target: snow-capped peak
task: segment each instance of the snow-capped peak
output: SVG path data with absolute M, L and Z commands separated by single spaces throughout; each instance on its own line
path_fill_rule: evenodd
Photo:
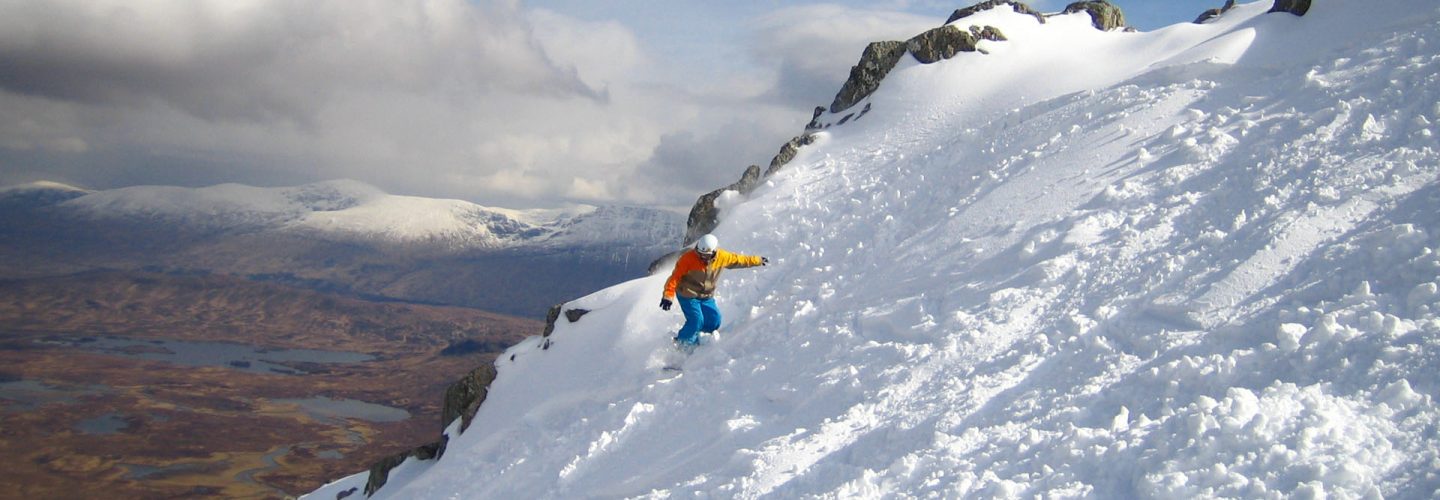
M 50 181 L 39 181 L 17 185 L 0 187 L 0 204 L 8 207 L 23 207 L 32 208 L 47 207 L 88 194 L 92 191 L 61 183 Z
M 358 181 L 338 180 L 288 187 L 270 188 L 228 184 L 197 188 L 166 186 L 140 186 L 94 192 L 66 202 L 64 206 L 95 218 L 163 221 L 206 230 L 283 231 L 324 238 L 400 244 L 413 243 L 439 244 L 452 249 L 497 249 L 523 245 L 593 245 L 625 243 L 653 246 L 669 245 L 681 231 L 679 215 L 643 208 L 577 206 L 560 209 L 517 210 L 484 206 L 461 200 L 392 195 Z M 603 224 L 586 224 L 597 219 L 604 219 Z
M 0 187 L 0 195 L 7 195 L 25 192 L 42 191 L 49 191 L 73 193 L 87 193 L 91 191 L 59 182 L 51 181 L 36 181 L 22 184 Z

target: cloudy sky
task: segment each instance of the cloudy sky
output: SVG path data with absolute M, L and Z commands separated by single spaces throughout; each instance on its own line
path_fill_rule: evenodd
M 815 105 L 828 105 L 867 42 L 882 39 L 903 39 L 940 24 L 962 2 L 905 1 L 505 0 L 0 0 L 0 186 L 47 179 L 97 189 L 146 184 L 199 186 L 230 182 L 276 187 L 344 177 L 372 184 L 392 193 L 463 199 L 487 205 L 524 208 L 581 203 L 687 207 L 700 194 L 734 181 L 748 164 L 765 164 L 784 141 L 801 132 Z M 1125 10 L 1132 26 L 1152 29 L 1189 20 L 1222 0 L 1112 0 Z M 1031 2 L 1042 11 L 1060 10 L 1065 1 Z

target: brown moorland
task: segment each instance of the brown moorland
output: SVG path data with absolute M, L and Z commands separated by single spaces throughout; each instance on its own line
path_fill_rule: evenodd
M 0 498 L 190 498 L 200 496 L 235 498 L 284 498 L 366 468 L 376 460 L 435 438 L 444 388 L 476 366 L 491 362 L 503 348 L 542 330 L 542 322 L 469 309 L 371 301 L 221 275 L 183 275 L 121 271 L 92 271 L 68 276 L 0 281 L 0 383 L 19 390 L 0 393 L 0 452 L 8 464 L 0 469 Z M 242 362 L 194 367 L 162 358 L 180 343 L 231 343 L 260 350 L 311 349 L 369 355 L 370 360 L 339 363 L 278 361 L 279 370 L 261 370 Z M 387 418 L 361 417 L 325 411 L 326 401 L 384 410 Z M 321 409 L 304 404 L 319 400 Z

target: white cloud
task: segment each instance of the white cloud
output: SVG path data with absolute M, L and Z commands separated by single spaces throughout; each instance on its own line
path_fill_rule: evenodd
M 610 202 L 682 206 L 704 192 L 734 181 L 748 164 L 763 163 L 808 120 L 810 107 L 828 104 L 867 41 L 907 37 L 943 20 L 826 5 L 786 9 L 760 19 L 751 40 L 698 39 L 660 49 L 665 40 L 642 40 L 620 19 L 580 20 L 556 10 L 526 9 L 515 0 L 0 0 L 0 141 L 0 184 L 51 177 L 100 188 L 145 183 L 205 184 L 227 182 L 282 184 L 337 178 L 357 179 L 396 193 L 459 198 L 502 207 L 554 206 L 570 202 Z M 696 78 L 694 64 L 723 56 L 725 72 Z
M 90 149 L 84 138 L 74 135 L 75 110 L 73 106 L 55 106 L 44 100 L 0 93 L 0 107 L 10 119 L 0 118 L 0 148 L 22 151 L 46 151 L 64 153 L 83 153 Z
M 197 152 L 223 161 L 196 163 L 194 169 L 215 171 L 195 177 L 205 183 L 256 177 L 235 169 L 299 171 L 302 178 L 353 177 L 391 189 L 472 197 L 541 197 L 568 189 L 569 179 L 554 180 L 549 189 L 531 182 L 522 187 L 473 185 L 468 192 L 435 185 L 434 178 L 476 173 L 479 179 L 516 166 L 537 171 L 531 179 L 560 178 L 574 161 L 555 142 L 584 142 L 584 130 L 605 114 L 605 94 L 581 78 L 605 85 L 639 61 L 638 43 L 618 25 L 586 26 L 552 15 L 527 16 L 514 1 L 421 0 L 246 0 L 60 0 L 45 2 L 0 0 L 0 94 L 0 147 L 13 152 L 45 148 L 104 154 L 104 145 L 176 156 Z M 143 164 L 111 165 L 92 157 L 94 183 L 126 183 L 127 178 L 148 177 Z M 531 18 L 543 19 L 547 33 L 533 31 Z M 87 150 L 83 137 L 95 137 L 101 145 Z M 595 63 L 602 56 L 619 65 Z M 647 154 L 630 153 L 637 161 Z
M 461 0 L 421 0 L 402 2 L 379 0 L 244 0 L 62 0 L 41 2 L 7 1 L 5 21 L 0 26 L 0 52 L 8 63 L 0 87 L 17 93 L 116 106 L 146 106 L 158 101 L 208 121 L 288 119 L 309 124 L 337 92 L 381 90 L 420 94 L 437 93 L 472 94 L 502 91 L 557 95 L 584 95 L 592 91 L 544 57 L 522 22 L 513 2 L 472 3 Z
M 770 64 L 777 72 L 777 82 L 774 88 L 780 98 L 788 103 L 805 106 L 828 106 L 848 75 L 849 68 L 857 62 L 865 46 L 874 41 L 887 40 L 905 40 L 928 29 L 939 26 L 945 19 L 890 11 L 862 9 L 830 4 L 819 4 L 782 9 L 762 18 L 758 26 L 757 44 L 753 48 L 757 58 Z
M 641 43 L 631 31 L 615 21 L 587 22 L 568 17 L 547 9 L 534 9 L 529 12 L 526 18 L 534 28 L 535 37 L 546 54 L 558 64 L 576 69 L 580 79 L 593 88 L 602 89 L 612 84 L 626 80 L 628 75 L 640 69 L 647 61 Z

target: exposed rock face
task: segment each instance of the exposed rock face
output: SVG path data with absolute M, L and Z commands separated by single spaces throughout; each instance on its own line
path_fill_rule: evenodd
M 372 495 L 382 487 L 388 480 L 388 473 L 407 459 L 413 457 L 422 460 L 428 460 L 437 458 L 443 454 L 445 447 L 448 442 L 448 437 L 444 437 L 441 441 L 424 445 L 408 451 L 385 458 L 372 465 L 364 491 L 367 497 Z M 350 491 L 340 493 L 337 499 L 350 496 Z
M 1125 28 L 1126 22 L 1123 13 L 1120 8 L 1104 0 L 1089 0 L 1071 3 L 1063 12 L 1068 14 L 1085 11 L 1092 17 L 1092 24 L 1099 30 L 1106 31 Z
M 906 50 L 918 61 L 924 64 L 929 64 L 951 58 L 960 51 L 972 52 L 976 50 L 977 38 L 971 33 L 960 29 L 952 25 L 947 25 L 927 31 L 911 39 L 906 42 Z
M 580 320 L 584 315 L 588 314 L 591 310 L 578 308 L 576 309 L 569 309 L 564 312 L 565 316 L 569 322 L 574 323 Z
M 970 29 L 972 35 L 981 40 L 1000 41 L 1005 41 L 1009 39 L 996 27 L 987 25 L 983 27 L 975 26 L 971 26 Z
M 388 472 L 402 463 L 410 456 L 411 451 L 407 451 L 399 454 L 388 457 L 377 462 L 371 466 L 364 492 L 368 496 L 379 490 L 388 480 Z
M 1210 9 L 1202 13 L 1193 23 L 1196 24 L 1202 24 L 1223 14 L 1233 8 L 1235 4 L 1235 0 L 1227 0 L 1223 7 Z
M 991 0 L 967 8 L 956 10 L 943 26 L 924 32 L 904 42 L 890 41 L 873 42 L 863 51 L 859 62 L 851 68 L 850 75 L 828 109 L 832 113 L 839 113 L 853 106 L 874 92 L 886 76 L 907 52 L 920 62 L 928 64 L 948 59 L 958 53 L 976 51 L 979 40 L 1006 40 L 998 29 L 991 26 L 978 27 L 970 26 L 968 30 L 950 24 L 981 11 L 1009 5 L 1016 12 L 1034 16 L 1042 23 L 1046 22 L 1044 15 L 1019 2 L 1008 0 Z M 1119 26 L 1124 26 L 1124 19 L 1118 8 L 1102 1 L 1072 3 L 1081 10 L 1093 9 L 1092 16 L 1096 16 L 1095 12 L 1102 12 L 1106 20 L 1112 22 L 1117 17 Z M 818 108 L 806 130 L 823 128 L 818 121 L 822 110 Z M 1092 7 L 1085 7 L 1089 4 L 1097 4 Z
M 1011 0 L 990 0 L 968 7 L 955 10 L 953 14 L 947 19 L 946 24 L 952 23 L 957 20 L 967 17 L 976 13 L 992 9 L 1004 5 L 1008 5 L 1016 12 L 1033 16 L 1042 24 L 1046 22 L 1044 14 L 1034 10 L 1027 5 L 1023 3 Z
M 472 371 L 460 380 L 454 383 L 446 390 L 444 402 L 442 409 L 442 429 L 447 426 L 456 418 L 462 418 L 460 431 L 464 432 L 468 427 L 477 410 L 487 397 L 489 385 L 493 382 L 497 374 L 495 367 L 492 363 L 486 363 Z
M 768 178 L 793 159 L 798 153 L 800 147 L 814 143 L 814 137 L 810 134 L 805 134 L 793 138 L 781 147 L 780 151 L 772 159 L 767 169 L 764 174 L 763 178 Z M 747 194 L 754 188 L 753 184 L 748 191 L 741 191 L 741 194 Z
M 849 76 L 829 108 L 833 114 L 849 108 L 875 91 L 883 79 L 906 52 L 906 43 L 897 41 L 882 41 L 869 44 L 863 52 L 859 62 L 851 70 Z
M 687 231 L 682 245 L 689 245 L 714 229 L 718 221 L 718 209 L 713 203 L 722 193 L 728 190 L 736 190 L 743 194 L 749 194 L 761 180 L 761 171 L 759 165 L 751 165 L 737 182 L 723 188 L 718 189 L 701 196 L 692 207 L 687 220 Z
M 460 429 L 463 433 L 487 396 L 490 383 L 494 381 L 497 374 L 494 364 L 486 364 L 477 368 L 449 387 L 446 392 L 442 409 L 441 428 L 447 427 L 456 418 L 463 418 Z M 430 460 L 443 456 L 449 437 L 442 434 L 440 440 L 382 459 L 371 466 L 365 489 L 366 496 L 372 495 L 388 481 L 388 473 L 407 459 L 413 457 L 422 460 Z
M 563 302 L 554 305 L 548 310 L 545 322 L 545 327 L 542 333 L 542 337 L 548 338 L 553 332 L 554 326 L 562 311 L 564 304 Z
M 683 243 L 684 247 L 692 244 L 702 236 L 712 231 L 718 223 L 719 210 L 714 203 L 717 198 L 726 191 L 733 190 L 743 195 L 747 195 L 753 191 L 763 179 L 768 178 L 792 160 L 798 153 L 799 148 L 814 142 L 814 136 L 807 133 L 793 138 L 782 146 L 779 152 L 772 159 L 763 173 L 757 165 L 750 165 L 738 181 L 726 187 L 718 189 L 701 196 L 692 207 L 688 217 L 686 234 Z M 672 252 L 651 263 L 650 272 L 655 272 L 661 262 L 674 255 Z
M 1310 8 L 1311 0 L 1275 0 L 1272 9 L 1268 12 L 1272 13 L 1277 12 L 1287 12 L 1299 16 L 1304 16 Z
M 826 112 L 827 108 L 822 106 L 815 107 L 812 115 L 812 119 L 806 126 L 806 131 L 815 130 L 822 128 L 819 118 Z

